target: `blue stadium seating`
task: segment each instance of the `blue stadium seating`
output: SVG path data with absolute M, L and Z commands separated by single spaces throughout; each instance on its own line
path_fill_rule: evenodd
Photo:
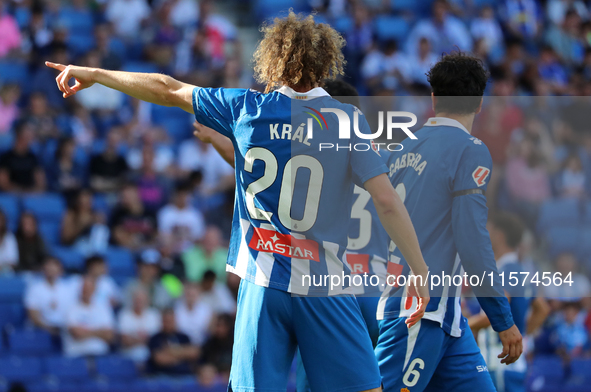
M 94 35 L 90 34 L 68 34 L 67 44 L 69 49 L 77 56 L 83 55 L 84 54 L 95 47 L 95 39 Z
M 126 381 L 117 380 L 113 380 L 103 379 L 100 378 L 86 383 L 82 384 L 81 392 L 130 392 L 130 383 Z
M 53 356 L 44 358 L 44 368 L 47 373 L 55 377 L 61 382 L 89 381 L 90 375 L 86 359 L 82 358 L 73 358 L 57 356 Z
M 69 35 L 93 35 L 94 22 L 92 13 L 88 10 L 78 10 L 71 7 L 63 7 L 59 15 L 59 20 L 64 23 L 68 30 Z
M 336 30 L 344 34 L 348 33 L 353 27 L 354 26 L 354 22 L 352 18 L 348 16 L 344 16 L 338 18 L 334 21 L 333 26 Z
M 104 256 L 108 264 L 111 275 L 122 275 L 127 276 L 135 274 L 135 260 L 133 255 L 128 249 L 121 247 L 109 247 L 105 253 Z
M 549 252 L 552 257 L 554 257 L 561 253 L 567 252 L 577 254 L 580 248 L 580 227 L 564 227 L 556 226 L 549 229 L 545 237 L 549 245 Z
M 7 61 L 2 61 L 0 64 L 0 84 L 9 83 L 16 83 L 20 85 L 24 85 L 28 77 L 28 68 L 27 64 L 23 62 Z
M 10 352 L 16 355 L 45 355 L 53 352 L 54 348 L 50 334 L 48 332 L 36 329 L 24 328 L 26 329 L 17 329 L 8 334 L 8 340 Z
M 5 358 L 0 358 L 0 378 L 3 378 L 9 382 L 32 382 L 42 377 L 42 373 L 41 362 L 39 358 L 18 357 L 12 356 Z
M 155 64 L 151 63 L 143 62 L 138 62 L 132 61 L 134 62 L 127 62 L 122 66 L 122 70 L 125 71 L 129 72 L 152 73 L 157 72 L 158 70 Z
M 30 392 L 84 392 L 84 386 L 76 383 L 62 382 L 56 379 L 48 379 L 50 380 L 41 381 L 27 384 L 27 391 Z
M 11 325 L 15 327 L 20 327 L 24 321 L 25 317 L 25 311 L 24 306 L 19 302 L 14 303 L 0 303 L 0 329 L 8 325 Z
M 537 225 L 538 232 L 542 234 L 546 233 L 551 227 L 560 226 L 570 226 L 568 227 L 578 226 L 581 222 L 582 211 L 578 199 L 568 198 L 566 199 L 559 199 L 549 200 L 543 203 L 540 209 Z
M 111 355 L 112 356 L 97 357 L 95 361 L 96 369 L 96 373 L 101 376 L 103 376 L 110 380 L 131 380 L 137 378 L 137 370 L 135 364 L 129 359 L 121 356 Z
M 61 235 L 61 222 L 57 221 L 58 222 L 52 221 L 41 221 L 39 224 L 38 229 L 42 237 L 47 245 L 51 247 L 55 245 L 59 244 Z
M 294 12 L 306 12 L 310 10 L 309 4 L 304 0 L 254 0 L 252 8 L 256 17 L 261 21 L 275 17 L 287 15 L 287 11 L 292 8 Z
M 84 256 L 76 250 L 70 247 L 58 246 L 56 245 L 51 248 L 51 254 L 60 260 L 65 269 L 68 270 L 80 271 L 83 269 L 85 260 Z
M 0 276 L 0 303 L 20 303 L 22 299 L 25 289 L 25 285 L 24 281 L 21 277 L 17 276 Z
M 377 37 L 379 41 L 394 40 L 400 41 L 405 37 L 408 32 L 410 27 L 408 23 L 404 18 L 395 16 L 378 16 L 375 21 L 375 32 Z
M 61 195 L 57 194 L 47 193 L 46 194 L 36 195 L 30 195 L 23 197 L 23 209 L 32 212 L 40 222 L 45 221 L 60 222 L 63 216 L 65 209 L 65 203 Z
M 20 210 L 19 201 L 17 197 L 13 195 L 4 193 L 0 195 L 0 208 L 4 213 L 6 215 L 9 228 L 14 231 L 17 227 L 20 214 Z
M 103 194 L 94 194 L 93 197 L 93 209 L 98 212 L 104 213 L 107 219 L 108 219 L 111 211 L 111 208 L 109 204 L 107 196 Z
M 541 377 L 543 381 L 541 384 L 546 385 L 557 385 L 564 381 L 564 368 L 561 359 L 557 356 L 552 355 L 550 356 L 538 356 L 534 358 L 531 370 L 530 380 L 534 380 Z

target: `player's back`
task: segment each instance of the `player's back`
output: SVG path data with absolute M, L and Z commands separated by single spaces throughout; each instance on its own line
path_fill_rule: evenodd
M 322 108 L 335 108 L 345 111 L 352 119 L 354 107 L 334 100 L 321 89 L 315 89 L 305 94 L 299 94 L 290 89 L 283 88 L 270 94 L 263 94 L 249 90 L 222 89 L 216 90 L 204 89 L 197 94 L 200 103 L 198 109 L 203 112 L 203 118 L 214 117 L 207 125 L 220 129 L 233 141 L 236 153 L 236 173 L 237 185 L 232 240 L 228 261 L 229 270 L 257 284 L 297 293 L 322 295 L 328 293 L 325 277 L 349 272 L 342 261 L 346 246 L 354 181 L 361 185 L 368 179 L 387 170 L 375 152 L 349 149 L 319 149 L 321 143 L 337 143 L 339 127 L 336 115 L 320 112 Z M 314 119 L 313 138 L 307 136 L 308 119 Z M 356 143 L 354 136 L 345 143 Z M 338 294 L 339 289 L 329 294 Z
M 453 205 L 455 197 L 462 196 L 462 192 L 475 192 L 474 189 L 484 191 L 487 176 L 490 172 L 490 165 L 479 166 L 473 157 L 481 155 L 487 162 L 491 159 L 487 149 L 478 139 L 473 137 L 456 121 L 445 118 L 432 118 L 415 134 L 416 140 L 407 139 L 402 142 L 403 150 L 391 155 L 389 162 L 389 177 L 404 203 L 415 227 L 424 258 L 429 268 L 430 275 L 448 275 L 461 274 L 462 267 L 458 257 L 453 227 Z M 425 318 L 439 322 L 445 331 L 458 337 L 465 325 L 465 320 L 461 316 L 459 301 L 461 286 L 447 285 L 435 288 L 431 293 L 432 298 L 428 306 Z M 389 292 L 390 298 L 384 301 L 380 311 L 385 317 L 408 316 L 410 312 L 404 310 L 402 287 Z M 393 270 L 392 264 L 399 264 L 403 267 L 402 274 L 407 274 L 409 269 L 399 250 L 394 248 L 390 258 L 389 271 Z

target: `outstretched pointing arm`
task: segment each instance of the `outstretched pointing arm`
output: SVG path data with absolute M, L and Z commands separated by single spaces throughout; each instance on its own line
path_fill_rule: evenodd
M 192 92 L 195 86 L 181 82 L 169 76 L 156 73 L 137 73 L 105 70 L 97 68 L 92 68 L 46 62 L 45 65 L 61 72 L 56 78 L 57 85 L 65 98 L 75 95 L 79 91 L 98 83 L 144 101 L 164 106 L 178 107 L 190 113 L 194 113 L 192 102 Z M 72 78 L 76 79 L 74 85 L 70 87 L 69 82 Z

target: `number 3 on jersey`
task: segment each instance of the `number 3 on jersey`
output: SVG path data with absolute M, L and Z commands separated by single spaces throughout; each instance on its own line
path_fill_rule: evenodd
M 289 230 L 304 232 L 312 228 L 316 222 L 324 175 L 322 164 L 316 158 L 306 155 L 298 155 L 291 158 L 284 167 L 278 204 L 278 213 L 279 221 Z M 264 148 L 254 147 L 247 151 L 245 157 L 244 171 L 252 173 L 255 160 L 263 161 L 265 165 L 263 176 L 251 183 L 246 190 L 246 204 L 249 213 L 252 219 L 271 221 L 272 212 L 256 207 L 255 198 L 257 194 L 266 190 L 276 181 L 279 170 L 278 163 L 272 152 Z M 291 215 L 294 187 L 298 172 L 302 167 L 310 170 L 308 189 L 305 201 L 304 213 L 301 219 L 294 219 Z

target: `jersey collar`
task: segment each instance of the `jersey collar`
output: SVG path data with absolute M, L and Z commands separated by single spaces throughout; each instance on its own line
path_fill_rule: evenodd
M 509 252 L 500 257 L 497 261 L 497 269 L 501 269 L 503 267 L 508 264 L 514 263 L 518 263 L 519 261 L 518 254 L 515 252 Z
M 461 124 L 461 123 L 456 120 L 450 118 L 444 117 L 430 117 L 425 124 L 425 126 L 447 126 L 456 127 L 461 129 L 465 132 L 469 134 L 471 133 Z
M 307 92 L 300 93 L 287 86 L 283 86 L 276 91 L 291 98 L 302 100 L 307 100 L 324 96 L 330 96 L 323 88 L 317 87 Z

